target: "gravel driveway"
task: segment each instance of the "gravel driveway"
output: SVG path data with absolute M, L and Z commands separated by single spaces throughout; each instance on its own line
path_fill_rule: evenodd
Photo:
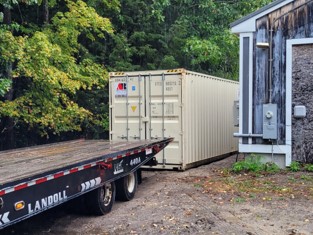
M 112 234 L 239 234 L 259 235 L 278 234 L 313 234 L 313 179 L 312 174 L 306 175 L 308 195 L 294 193 L 284 194 L 277 195 L 276 191 L 266 190 L 259 193 L 247 193 L 230 187 L 249 180 L 239 181 L 243 176 L 224 176 L 225 167 L 230 167 L 235 161 L 235 155 L 223 160 L 183 172 L 161 171 L 144 171 L 142 184 L 138 188 L 135 198 L 129 202 L 116 202 L 109 214 L 100 217 L 68 212 L 63 205 L 1 231 L 1 234 Z M 279 181 L 279 185 L 284 184 L 278 179 L 298 179 L 297 174 L 289 173 L 280 173 L 260 178 L 270 182 Z M 286 191 L 283 187 L 280 192 L 284 193 Z

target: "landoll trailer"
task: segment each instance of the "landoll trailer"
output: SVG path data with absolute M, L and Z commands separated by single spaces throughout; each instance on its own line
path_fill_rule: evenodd
M 110 211 L 112 207 L 116 196 L 118 199 L 126 201 L 131 200 L 135 194 L 138 182 L 141 176 L 139 168 L 143 165 L 155 164 L 155 160 L 154 156 L 171 142 L 174 139 L 168 138 L 167 139 L 134 141 L 135 142 L 111 142 L 99 140 L 80 140 L 13 150 L 0 152 L 0 230 L 6 227 L 75 198 L 80 202 L 83 202 L 89 210 L 98 215 L 102 215 Z

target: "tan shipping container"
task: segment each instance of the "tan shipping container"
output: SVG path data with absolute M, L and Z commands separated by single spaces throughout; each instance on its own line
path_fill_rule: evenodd
M 238 99 L 239 82 L 219 78 L 182 69 L 173 70 L 143 71 L 137 72 L 110 72 L 110 140 L 124 140 L 149 139 L 169 137 L 174 137 L 174 141 L 164 150 L 156 156 L 159 164 L 153 168 L 182 170 L 209 162 L 236 152 L 238 148 L 238 141 L 232 135 L 236 131 L 233 120 L 233 109 L 234 101 Z

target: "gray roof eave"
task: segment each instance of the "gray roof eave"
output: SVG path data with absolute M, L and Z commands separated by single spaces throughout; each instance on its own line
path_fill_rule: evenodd
M 250 14 L 230 24 L 230 26 L 231 28 L 238 25 L 243 22 L 249 20 L 249 19 L 262 13 L 263 12 L 267 11 L 269 9 L 276 6 L 277 5 L 285 1 L 286 0 L 277 0 L 265 6 Z

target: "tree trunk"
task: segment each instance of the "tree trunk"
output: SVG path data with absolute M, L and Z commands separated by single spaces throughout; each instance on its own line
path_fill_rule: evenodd
M 11 13 L 10 9 L 6 7 L 4 7 L 3 12 L 4 16 L 3 17 L 3 23 L 9 25 L 10 25 L 12 20 Z
M 49 1 L 47 0 L 43 0 L 42 4 L 43 10 L 43 24 L 49 24 Z
M 14 128 L 14 120 L 9 117 L 4 120 L 5 126 L 5 132 L 4 130 L 5 138 L 5 148 L 9 149 L 15 147 Z M 12 62 L 7 62 L 6 65 L 5 72 L 4 76 L 8 79 L 12 79 L 12 87 L 7 93 L 4 98 L 7 100 L 12 101 L 14 96 L 14 92 L 12 74 L 12 66 L 13 68 Z M 9 25 L 12 23 L 11 10 L 8 8 L 4 7 L 3 13 L 4 13 L 3 23 L 7 25 Z

